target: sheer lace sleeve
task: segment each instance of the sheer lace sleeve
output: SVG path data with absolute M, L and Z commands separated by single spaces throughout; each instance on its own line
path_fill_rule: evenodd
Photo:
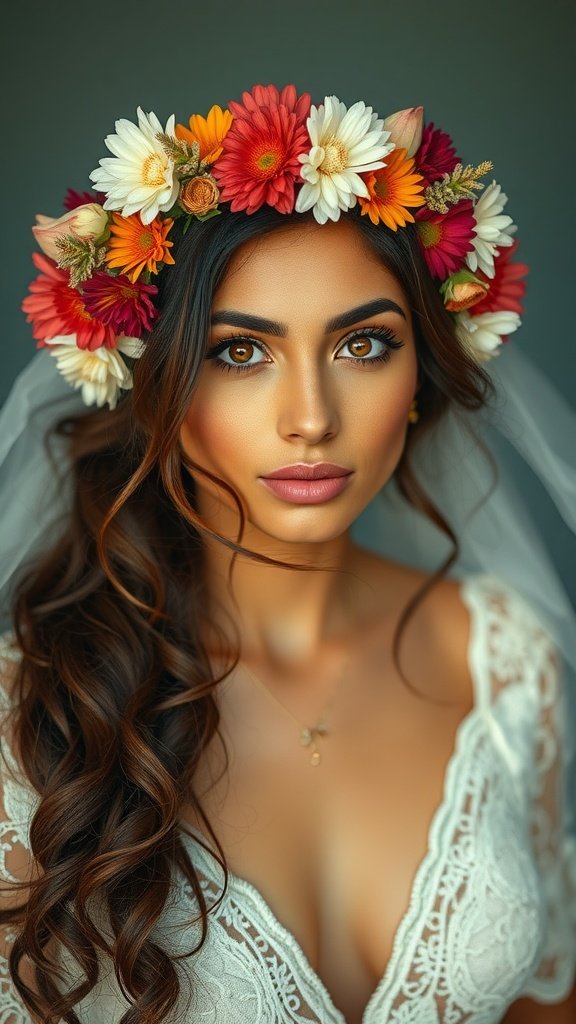
M 568 781 L 568 745 L 576 726 L 569 709 L 565 681 L 557 654 L 552 644 L 544 642 L 541 647 L 536 676 L 537 707 L 535 764 L 530 786 L 531 832 L 534 852 L 540 875 L 547 918 L 539 963 L 525 984 L 522 994 L 544 1002 L 556 1002 L 566 997 L 576 982 L 576 836 L 567 830 L 570 823 Z
M 28 838 L 30 821 L 35 805 L 33 793 L 21 777 L 9 743 L 9 691 L 15 665 L 19 659 L 18 651 L 10 644 L 10 634 L 1 634 L 0 639 L 0 907 L 5 908 L 20 903 L 26 895 L 25 891 L 18 894 L 6 886 L 6 881 L 25 880 L 30 877 L 31 857 Z M 33 1019 L 22 1003 L 10 978 L 8 967 L 8 958 L 14 934 L 11 925 L 0 925 L 0 1024 L 32 1024 Z M 25 974 L 25 980 L 30 983 Z
M 570 993 L 576 969 L 576 837 L 569 829 L 574 827 L 569 811 L 568 772 L 573 769 L 575 722 L 569 709 L 567 675 L 555 645 L 532 609 L 519 594 L 500 581 L 490 577 L 483 584 L 488 610 L 488 650 L 490 689 L 488 700 L 502 745 L 508 749 L 510 763 L 521 784 L 519 791 L 527 800 L 527 832 L 539 882 L 543 918 L 541 924 L 542 938 L 538 958 L 518 995 L 549 1003 L 560 1002 Z

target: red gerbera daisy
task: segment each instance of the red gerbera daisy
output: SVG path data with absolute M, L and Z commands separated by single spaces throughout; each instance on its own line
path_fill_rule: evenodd
M 93 350 L 103 346 L 110 348 L 116 347 L 116 337 L 112 328 L 90 314 L 85 306 L 80 292 L 69 286 L 69 274 L 43 254 L 33 252 L 32 257 L 35 266 L 42 272 L 29 286 L 30 294 L 23 301 L 21 307 L 27 314 L 27 321 L 33 323 L 33 337 L 39 341 L 38 347 L 45 347 L 45 340 L 59 336 L 76 335 L 76 342 L 79 348 Z
M 475 220 L 472 212 L 473 206 L 472 201 L 464 200 L 450 208 L 448 214 L 441 214 L 424 207 L 416 213 L 416 224 L 419 241 L 430 272 L 433 277 L 444 279 L 462 267 L 467 253 L 473 249 L 472 240 L 474 232 Z
M 518 250 L 519 242 L 515 240 L 512 246 L 502 248 L 494 261 L 495 275 L 491 280 L 480 270 L 476 271 L 476 276 L 486 283 L 489 289 L 485 296 L 474 307 L 473 312 L 474 316 L 481 313 L 507 311 L 523 314 L 523 308 L 520 301 L 526 291 L 526 285 L 523 280 L 530 268 L 524 263 L 512 263 L 511 259 Z
M 158 292 L 157 286 L 137 282 L 133 283 L 127 275 L 119 275 L 115 277 L 99 270 L 82 285 L 82 293 L 85 306 L 89 313 L 98 317 L 102 322 L 111 326 L 117 334 L 124 334 L 130 337 L 139 337 L 144 330 L 149 330 L 158 313 L 150 297 Z
M 94 203 L 98 203 L 102 206 L 106 198 L 106 195 L 97 191 L 89 191 L 79 192 L 72 189 L 68 188 L 65 196 L 63 205 L 66 210 L 70 211 L 82 205 Z
M 435 123 L 431 122 L 424 127 L 421 144 L 415 156 L 416 169 L 425 179 L 427 186 L 434 181 L 442 178 L 444 173 L 451 173 L 460 161 L 451 138 L 448 134 L 434 127 Z
M 230 203 L 231 212 L 245 210 L 248 214 L 253 213 L 265 203 L 276 208 L 281 213 L 292 213 L 295 200 L 294 191 L 295 183 L 301 181 L 298 155 L 308 151 L 311 143 L 304 123 L 310 111 L 311 94 L 305 93 L 298 97 L 294 85 L 286 85 L 281 92 L 273 85 L 256 85 L 251 93 L 243 92 L 244 105 L 231 101 L 229 107 L 235 116 L 232 125 L 222 141 L 223 152 L 212 166 L 212 172 L 221 190 L 220 199 Z

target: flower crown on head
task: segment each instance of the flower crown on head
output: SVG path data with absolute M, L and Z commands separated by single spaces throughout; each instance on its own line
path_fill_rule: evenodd
M 206 220 L 230 209 L 252 214 L 265 204 L 284 214 L 311 210 L 318 224 L 334 221 L 358 204 L 360 214 L 394 232 L 412 222 L 431 277 L 437 280 L 446 307 L 455 317 L 458 338 L 479 362 L 491 358 L 519 325 L 526 265 L 510 261 L 517 248 L 513 220 L 502 212 L 508 199 L 495 180 L 485 188 L 479 179 L 492 170 L 492 162 L 463 166 L 448 135 L 430 123 L 424 124 L 422 107 L 407 108 L 382 119 L 361 100 L 348 107 L 333 94 L 315 107 L 308 92 L 298 95 L 294 86 L 257 85 L 225 110 L 214 104 L 206 117 L 193 113 L 187 127 L 170 116 L 164 129 L 155 114 L 137 110 L 138 124 L 121 118 L 104 142 L 113 156 L 102 158 L 90 178 L 98 192 L 67 192 L 64 204 L 68 212 L 57 219 L 39 215 L 32 230 L 43 254 L 32 254 L 39 273 L 22 304 L 38 347 L 48 347 L 65 379 L 81 390 L 85 404 L 115 408 L 120 390 L 132 388 L 131 361 L 141 356 L 145 346 L 139 335 L 150 330 L 159 312 L 155 304 L 156 276 L 173 263 L 171 232 L 176 219 L 182 219 L 184 234 L 193 219 Z

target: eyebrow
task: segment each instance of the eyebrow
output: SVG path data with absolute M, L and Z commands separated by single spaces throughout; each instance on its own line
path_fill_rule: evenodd
M 392 300 L 385 298 L 378 298 L 349 310 L 327 321 L 325 325 L 326 334 L 348 327 L 362 320 L 381 312 L 391 312 L 399 315 L 406 320 L 406 315 L 400 306 Z M 211 318 L 211 325 L 226 324 L 258 331 L 280 337 L 286 337 L 288 329 L 287 325 L 268 319 L 235 310 L 224 309 L 213 314 Z

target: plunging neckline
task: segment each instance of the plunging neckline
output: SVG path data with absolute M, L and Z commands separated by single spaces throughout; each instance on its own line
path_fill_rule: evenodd
M 444 833 L 451 816 L 455 816 L 458 810 L 451 798 L 461 767 L 460 762 L 473 751 L 473 732 L 480 724 L 483 710 L 482 683 L 476 658 L 481 640 L 479 608 L 472 595 L 469 578 L 460 581 L 460 592 L 470 613 L 470 627 L 467 657 L 475 703 L 457 724 L 453 747 L 445 769 L 441 799 L 431 817 L 426 839 L 426 849 L 416 868 L 409 891 L 408 904 L 395 931 L 389 960 L 362 1013 L 361 1024 L 380 1024 L 372 1017 L 378 1003 L 391 988 L 406 938 L 417 921 L 415 914 L 418 900 L 424 888 L 424 883 L 433 864 L 438 861 L 443 848 L 439 840 Z M 309 1007 L 316 1013 L 328 1007 L 336 1024 L 348 1024 L 343 1012 L 339 1010 L 321 977 L 313 967 L 297 938 L 278 918 L 261 892 L 254 884 L 228 869 L 229 882 L 226 896 L 236 893 L 249 897 L 257 915 L 263 918 L 285 947 L 290 950 L 302 971 L 317 992 L 324 1005 Z M 208 838 L 192 824 L 187 823 L 179 828 L 184 842 L 191 847 L 191 856 L 198 853 L 198 847 L 189 833 L 193 832 L 205 843 Z M 201 855 L 208 860 L 210 854 L 202 848 Z M 214 860 L 218 871 L 222 871 L 220 865 Z

